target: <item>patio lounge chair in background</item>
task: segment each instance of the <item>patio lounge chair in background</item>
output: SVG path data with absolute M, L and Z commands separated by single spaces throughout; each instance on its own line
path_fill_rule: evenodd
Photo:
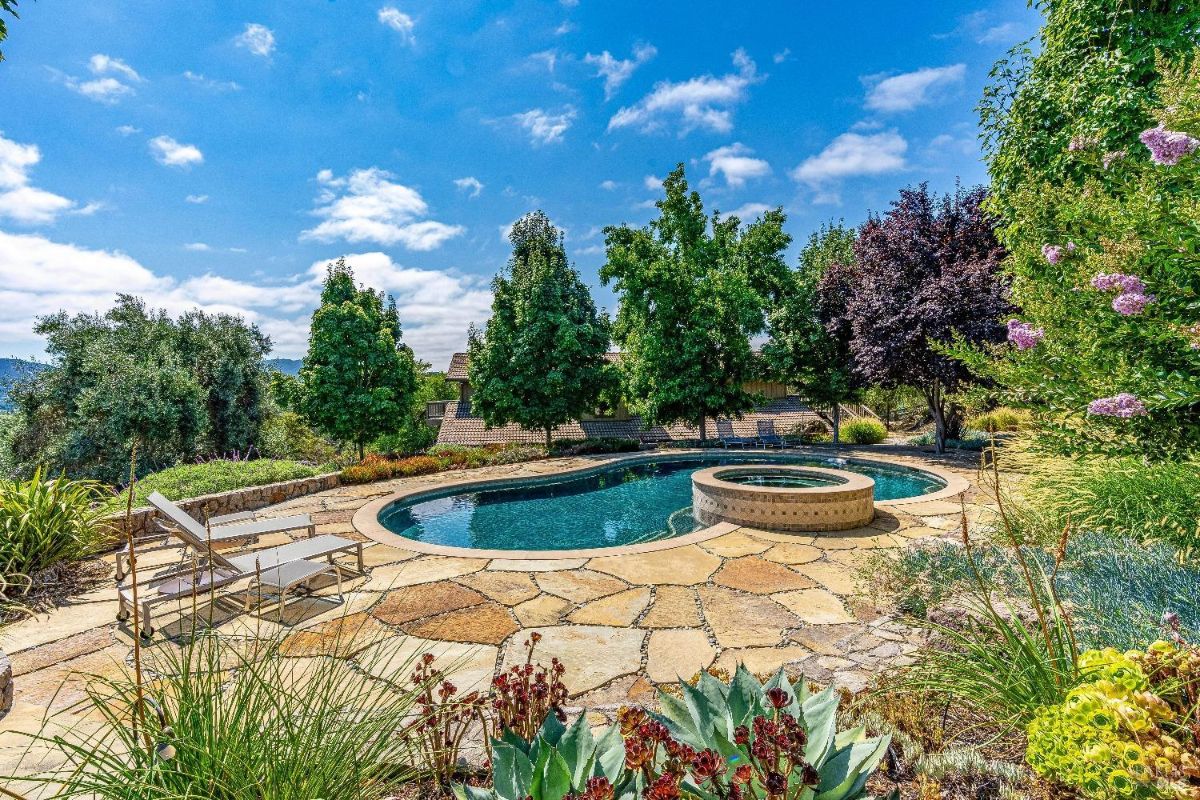
M 774 420 L 760 420 L 757 422 L 758 440 L 764 448 L 769 448 L 773 447 L 782 449 L 785 445 L 784 439 L 775 431 Z
M 751 437 L 741 437 L 736 435 L 731 420 L 725 420 L 717 419 L 717 426 L 718 439 L 723 447 L 727 448 L 734 447 L 743 447 L 752 446 L 756 444 L 756 440 Z

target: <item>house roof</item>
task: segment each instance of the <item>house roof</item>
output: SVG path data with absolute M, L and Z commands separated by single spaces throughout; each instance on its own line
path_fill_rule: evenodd
M 469 359 L 467 353 L 458 352 L 453 354 L 451 358 L 450 363 L 445 374 L 445 380 L 455 382 L 464 382 L 468 381 L 468 371 Z M 605 359 L 611 363 L 615 363 L 619 361 L 622 354 L 619 352 L 609 352 L 605 354 Z

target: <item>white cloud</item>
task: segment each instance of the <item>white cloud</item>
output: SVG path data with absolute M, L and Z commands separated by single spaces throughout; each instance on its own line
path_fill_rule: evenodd
M 634 46 L 632 59 L 616 59 L 607 49 L 598 55 L 589 53 L 585 55 L 584 62 L 597 68 L 596 76 L 604 78 L 605 100 L 611 99 L 617 91 L 632 75 L 637 68 L 651 59 L 657 54 L 656 48 L 649 44 L 639 44 Z
M 790 48 L 785 48 L 781 51 L 774 53 L 772 59 L 775 64 L 781 64 L 788 60 L 791 54 Z
M 673 122 L 682 136 L 697 128 L 702 128 L 718 133 L 727 133 L 732 130 L 732 107 L 746 100 L 749 86 L 766 78 L 758 75 L 756 65 L 743 49 L 739 49 L 731 56 L 737 72 L 717 77 L 706 75 L 677 83 L 666 81 L 656 84 L 653 90 L 636 104 L 619 109 L 609 122 L 608 130 L 626 127 L 633 127 L 644 132 L 659 131 Z
M 579 5 L 579 0 L 559 0 L 560 4 L 565 7 L 571 8 Z
M 719 174 L 723 176 L 727 185 L 735 188 L 743 186 L 747 180 L 771 174 L 771 167 L 767 161 L 751 157 L 753 150 L 740 143 L 736 143 L 713 150 L 706 154 L 703 159 L 710 163 L 709 176 L 714 177 Z
M 159 163 L 168 166 L 189 167 L 194 164 L 203 163 L 203 154 L 195 145 L 179 143 L 170 136 L 160 135 L 150 140 L 149 144 L 152 155 Z
M 141 129 L 127 124 L 119 126 L 115 129 L 118 134 L 125 137 L 141 132 Z
M 185 197 L 186 202 L 193 204 L 201 204 L 205 203 L 210 199 L 208 195 L 204 194 L 190 194 Z
M 30 171 L 41 159 L 40 149 L 34 144 L 21 144 L 5 138 L 0 132 L 0 218 L 7 218 L 21 224 L 31 225 L 51 223 L 61 214 L 74 208 L 75 204 L 72 200 L 30 185 Z
M 575 30 L 576 26 L 569 21 L 563 21 L 554 31 L 555 36 L 561 36 Z
M 736 216 L 743 222 L 752 222 L 760 216 L 771 209 L 772 207 L 765 204 L 750 202 L 728 212 L 725 216 Z
M 212 249 L 208 244 L 201 242 L 194 242 L 192 243 L 188 243 L 184 245 L 184 249 L 196 252 L 207 252 Z
M 610 179 L 602 182 L 599 185 L 600 188 L 606 191 L 611 191 L 615 190 L 619 186 L 616 182 Z
M 558 54 L 556 50 L 552 49 L 547 49 L 539 52 L 531 53 L 527 58 L 532 61 L 539 61 L 543 63 L 547 71 L 553 73 L 557 64 L 558 58 Z
M 269 57 L 275 49 L 276 41 L 273 32 L 265 26 L 258 23 L 247 23 L 243 32 L 234 39 L 235 44 L 248 50 L 255 55 Z
M 1013 22 L 1007 22 L 989 27 L 976 38 L 977 43 L 986 44 L 1006 43 L 1014 41 L 1019 38 L 1021 31 L 1021 26 Z
M 979 155 L 979 149 L 978 141 L 974 136 L 966 135 L 956 135 L 945 133 L 933 138 L 925 149 L 925 155 L 932 160 L 939 160 L 948 152 L 953 151 L 966 156 Z
M 208 312 L 237 314 L 256 324 L 273 339 L 275 356 L 300 357 L 306 349 L 310 316 L 318 301 L 328 259 L 318 261 L 302 274 L 286 280 L 254 283 L 208 273 L 183 280 L 157 274 L 124 253 L 53 242 L 40 236 L 0 233 L 0 338 L 11 351 L 34 356 L 44 345 L 31 333 L 35 317 L 63 310 L 69 313 L 92 313 L 110 308 L 118 291 L 143 296 L 148 306 L 177 314 L 198 307 Z M 463 348 L 469 323 L 485 321 L 490 314 L 491 295 L 486 280 L 453 272 L 406 267 L 396 263 L 382 252 L 345 254 L 359 282 L 395 295 L 406 340 L 419 357 L 442 369 L 452 353 Z
M 484 184 L 476 178 L 472 176 L 468 176 L 453 180 L 454 185 L 461 190 L 469 192 L 468 197 L 473 198 L 478 197 L 484 188 Z
M 936 100 L 941 92 L 951 86 L 961 83 L 965 76 L 966 66 L 962 63 L 935 68 L 926 68 L 889 77 L 871 76 L 863 79 L 869 86 L 865 104 L 868 109 L 885 112 L 908 111 Z
M 561 141 L 565 132 L 568 130 L 576 115 L 575 109 L 567 105 L 561 113 L 553 114 L 541 108 L 536 108 L 513 115 L 513 119 L 524 129 L 529 133 L 532 142 L 536 145 L 544 145 Z
M 663 187 L 664 179 L 653 175 L 646 175 L 643 179 L 643 184 L 646 189 L 652 191 L 660 191 Z
M 115 104 L 121 97 L 132 94 L 136 91 L 131 84 L 141 83 L 145 80 L 130 66 L 120 59 L 99 53 L 91 56 L 88 62 L 88 67 L 93 77 L 89 79 L 82 79 L 52 71 L 70 89 L 89 99 L 107 104 Z
M 410 250 L 425 251 L 437 248 L 447 240 L 463 233 L 466 228 L 423 218 L 429 215 L 428 205 L 417 190 L 392 181 L 393 174 L 381 169 L 372 167 L 353 171 L 345 178 L 335 177 L 331 170 L 321 170 L 316 176 L 321 188 L 313 214 L 323 219 L 316 227 L 301 232 L 300 239 L 328 242 L 340 239 L 350 242 L 374 242 L 385 246 L 399 244 Z
M 415 22 L 412 17 L 393 6 L 384 6 L 378 10 L 378 18 L 379 22 L 400 34 L 402 40 L 409 44 L 415 42 L 414 33 Z
M 210 90 L 219 92 L 226 91 L 237 91 L 241 89 L 241 85 L 233 81 L 223 81 L 210 78 L 202 74 L 186 70 L 183 74 L 187 80 L 197 85 Z
M 881 174 L 905 169 L 905 159 L 908 143 L 900 134 L 893 130 L 870 135 L 848 132 L 836 137 L 820 154 L 807 158 L 790 172 L 792 179 L 812 185 L 818 185 L 824 182 L 852 176 Z

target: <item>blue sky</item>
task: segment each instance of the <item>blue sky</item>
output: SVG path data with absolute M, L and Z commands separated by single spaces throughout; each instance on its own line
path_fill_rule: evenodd
M 119 290 L 175 312 L 197 306 L 242 314 L 272 335 L 278 356 L 302 356 L 324 263 L 345 254 L 365 282 L 397 296 L 408 343 L 437 369 L 465 342 L 467 323 L 485 321 L 489 306 L 488 281 L 507 259 L 506 227 L 523 213 L 541 207 L 567 234 L 567 248 L 601 305 L 615 311 L 615 297 L 598 282 L 605 225 L 648 222 L 661 177 L 681 161 L 709 207 L 751 218 L 768 206 L 783 205 L 796 245 L 831 217 L 857 224 L 907 185 L 927 179 L 938 191 L 987 179 L 976 139 L 975 107 L 993 60 L 1037 30 L 1038 17 L 1022 0 L 952 3 L 840 2 L 630 2 L 626 0 L 414 1 L 243 3 L 46 0 L 21 3 L 0 71 L 0 355 L 37 356 L 43 347 L 30 330 L 37 314 L 105 309 Z

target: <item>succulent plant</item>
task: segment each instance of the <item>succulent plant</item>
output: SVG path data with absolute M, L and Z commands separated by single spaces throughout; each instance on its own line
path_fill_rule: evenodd
M 765 686 L 741 666 L 729 684 L 703 673 L 696 686 L 681 682 L 679 697 L 661 691 L 659 695 L 660 714 L 637 708 L 621 709 L 619 725 L 606 729 L 596 738 L 582 715 L 568 729 L 551 714 L 531 743 L 509 733 L 492 741 L 493 788 L 454 787 L 459 800 L 649 800 L 676 798 L 711 800 L 847 800 L 863 797 L 866 781 L 882 761 L 891 737 L 868 738 L 861 727 L 839 732 L 835 728 L 839 698 L 832 688 L 812 694 L 801 681 L 794 687 L 781 670 Z

